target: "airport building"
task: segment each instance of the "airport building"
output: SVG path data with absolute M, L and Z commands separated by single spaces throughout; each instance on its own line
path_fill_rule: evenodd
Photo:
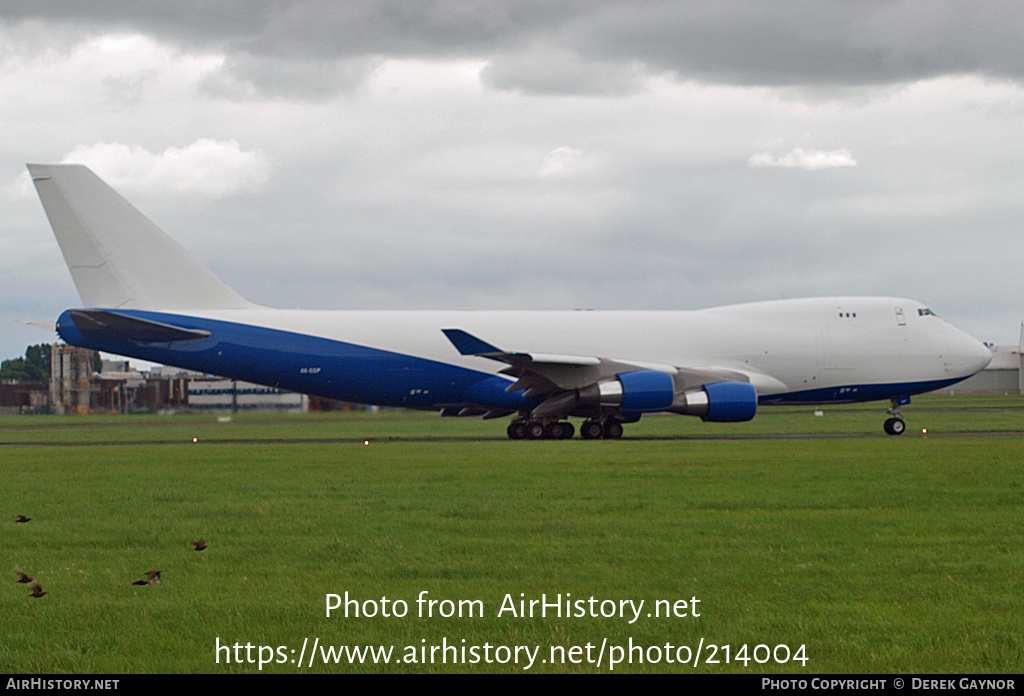
M 17 415 L 25 413 L 44 413 L 49 411 L 50 400 L 48 383 L 31 381 L 1 381 L 0 386 L 0 415 Z
M 207 411 L 278 410 L 301 411 L 308 410 L 309 401 L 306 395 L 266 386 L 241 381 L 215 378 L 191 379 L 188 383 L 188 405 L 190 410 Z

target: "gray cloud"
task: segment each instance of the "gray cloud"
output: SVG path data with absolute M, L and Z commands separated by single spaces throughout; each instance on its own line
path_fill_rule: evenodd
M 637 58 L 651 66 L 677 72 L 680 76 L 731 83 L 775 85 L 808 84 L 858 85 L 920 79 L 946 73 L 976 72 L 1018 78 L 1024 75 L 1024 55 L 1018 39 L 1024 23 L 1024 7 L 1012 2 L 963 3 L 959 2 L 855 2 L 808 0 L 749 2 L 745 0 L 719 0 L 693 3 L 652 2 L 608 3 L 580 23 L 574 44 L 581 52 L 602 57 Z
M 1024 101 L 1017 5 L 944 3 L 860 2 L 403 2 L 32 3 L 0 2 L 0 101 L 5 107 L 0 139 L 0 253 L 2 358 L 51 337 L 13 322 L 15 318 L 45 319 L 78 301 L 23 163 L 87 155 L 144 212 L 245 297 L 270 305 L 333 308 L 689 308 L 787 296 L 846 294 L 911 295 L 982 339 L 1016 342 L 1024 280 L 1019 273 Z
M 316 100 L 329 95 L 354 91 L 382 63 L 381 59 L 373 56 L 360 56 L 337 60 L 292 59 L 284 57 L 270 57 L 237 51 L 228 55 L 223 66 L 203 80 L 201 89 L 210 95 L 240 101 L 262 98 L 305 100 Z
M 490 87 L 536 94 L 569 95 L 627 95 L 641 91 L 650 72 L 639 60 L 620 60 L 587 59 L 572 50 L 549 44 L 531 46 L 521 51 L 495 55 L 481 73 L 481 80 Z
M 138 29 L 182 44 L 212 46 L 233 56 L 234 89 L 242 84 L 279 92 L 288 84 L 309 95 L 315 86 L 291 80 L 305 69 L 296 62 L 311 61 L 325 78 L 319 86 L 323 94 L 345 89 L 366 74 L 345 60 L 385 55 L 436 58 L 493 58 L 484 77 L 493 87 L 543 93 L 627 93 L 636 89 L 641 75 L 671 72 L 681 78 L 750 85 L 844 86 L 901 82 L 950 73 L 977 73 L 1020 80 L 1024 75 L 1024 5 L 1010 0 L 970 3 L 952 1 L 918 2 L 814 0 L 711 0 L 682 3 L 659 0 L 597 0 L 525 1 L 485 0 L 410 2 L 399 0 L 336 2 L 324 0 L 195 2 L 114 2 L 66 3 L 59 0 L 42 0 L 30 3 L 3 2 L 0 19 L 79 22 L 96 27 Z

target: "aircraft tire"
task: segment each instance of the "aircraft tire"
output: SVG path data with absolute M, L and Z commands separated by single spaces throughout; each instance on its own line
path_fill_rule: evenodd
M 548 425 L 546 429 L 546 438 L 558 440 L 564 438 L 564 424 L 560 422 L 553 422 Z
M 906 426 L 904 421 L 900 418 L 888 418 L 884 424 L 884 429 L 887 434 L 892 435 L 900 435 L 904 433 Z
M 610 439 L 618 439 L 622 437 L 623 432 L 623 428 L 621 423 L 615 420 L 609 420 L 604 425 L 603 429 L 605 438 Z
M 581 425 L 580 434 L 583 439 L 599 439 L 604 436 L 602 424 L 596 420 L 587 420 Z
M 574 426 L 568 421 L 551 423 L 548 427 L 548 438 L 558 440 L 571 439 L 575 432 Z
M 548 429 L 541 421 L 531 421 L 526 424 L 526 439 L 535 440 L 543 439 L 548 436 Z
M 509 425 L 507 429 L 508 437 L 513 440 L 521 440 L 526 438 L 526 422 L 522 420 L 514 420 Z

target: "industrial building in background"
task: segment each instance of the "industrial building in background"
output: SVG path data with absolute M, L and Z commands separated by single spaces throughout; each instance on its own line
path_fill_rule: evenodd
M 91 410 L 93 402 L 92 393 L 93 357 L 96 352 L 62 344 L 51 345 L 51 363 L 50 400 L 52 411 L 58 414 L 73 413 L 86 413 Z
M 188 409 L 199 411 L 219 411 L 278 410 L 301 411 L 308 410 L 308 396 L 276 388 L 241 381 L 215 378 L 189 379 L 188 388 Z
M 59 414 L 108 413 L 172 413 L 181 411 L 306 410 L 310 407 L 308 396 L 292 392 L 159 365 L 149 371 L 138 371 L 126 360 L 101 360 L 95 351 L 58 343 L 32 347 L 49 360 L 48 372 L 25 370 L 12 372 L 16 377 L 0 379 L 0 414 L 54 413 Z M 25 359 L 15 359 L 16 364 L 19 368 Z

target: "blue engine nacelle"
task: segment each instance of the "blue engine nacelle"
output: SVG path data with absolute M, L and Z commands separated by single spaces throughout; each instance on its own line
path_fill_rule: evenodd
M 755 416 L 757 405 L 757 393 L 753 386 L 747 382 L 729 381 L 723 381 L 705 384 L 700 387 L 677 394 L 670 411 L 676 413 L 701 417 L 704 421 L 721 422 L 735 422 L 751 420 Z
M 614 379 L 609 379 L 580 390 L 580 404 L 618 409 L 622 412 L 634 414 L 665 411 L 671 409 L 675 395 L 675 389 L 672 376 L 665 372 L 650 370 L 639 370 L 617 374 Z
M 666 372 L 651 370 L 639 370 L 617 374 L 614 379 L 609 379 L 579 390 L 576 404 L 586 406 L 618 409 L 620 416 L 632 416 L 638 419 L 641 413 L 670 412 L 701 417 L 704 421 L 723 422 L 747 421 L 754 417 L 757 405 L 757 395 L 753 386 L 746 382 L 724 381 L 709 383 L 689 390 L 677 392 L 673 376 Z

